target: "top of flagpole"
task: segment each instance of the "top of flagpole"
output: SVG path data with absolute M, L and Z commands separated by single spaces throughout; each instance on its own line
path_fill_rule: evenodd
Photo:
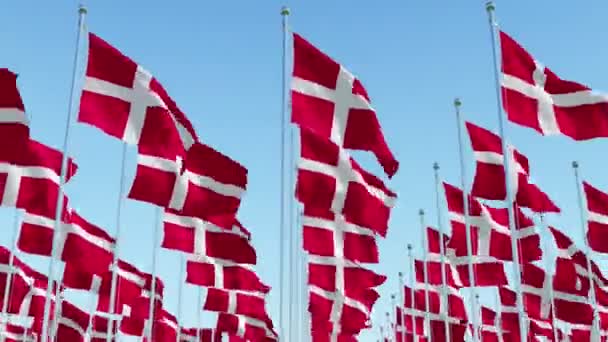
M 433 169 L 435 170 L 439 170 L 440 167 L 438 162 L 434 162 L 433 165 Z
M 82 15 L 87 14 L 87 9 L 84 4 L 80 3 L 82 4 L 79 4 L 78 13 Z
M 490 1 L 486 2 L 486 9 L 489 13 L 490 12 L 495 10 L 495 6 L 493 1 Z
M 577 161 L 573 161 L 572 164 L 572 166 L 574 169 L 578 169 L 579 165 Z
M 454 99 L 454 106 L 459 107 L 463 104 L 462 103 L 460 99 L 460 97 L 459 99 L 458 97 Z
M 283 6 L 281 9 L 281 14 L 282 16 L 286 16 L 290 14 L 290 10 L 287 6 Z

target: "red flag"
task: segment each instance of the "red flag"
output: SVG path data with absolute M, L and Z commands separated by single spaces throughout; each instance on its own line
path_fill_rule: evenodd
M 504 156 L 502 152 L 502 145 L 500 137 L 492 132 L 469 122 L 465 122 L 468 131 L 476 161 L 476 172 L 470 195 L 486 199 L 504 201 L 506 197 L 504 162 Z M 515 196 L 514 201 L 519 206 L 531 209 L 536 212 L 560 212 L 560 210 L 547 195 L 536 185 L 529 182 L 530 173 L 528 159 L 513 147 L 509 145 L 509 161 L 510 167 L 511 192 Z
M 384 169 L 386 174 L 391 177 L 397 172 L 399 164 L 388 147 L 383 134 L 374 109 L 370 106 L 370 101 L 366 91 L 360 81 L 341 65 L 322 52 L 299 35 L 294 33 L 294 59 L 292 89 L 292 122 L 302 127 L 310 130 L 321 137 L 328 138 L 338 146 L 350 149 L 372 151 Z
M 25 114 L 25 108 L 19 91 L 17 85 L 17 75 L 8 69 L 4 68 L 0 68 L 0 142 L 2 146 L 11 146 L 2 150 L 2 154 L 8 160 L 13 160 L 26 152 L 29 138 L 29 123 Z
M 306 206 L 312 207 L 320 210 L 330 210 L 335 213 L 344 215 L 349 222 L 372 229 L 382 236 L 386 235 L 390 213 L 396 199 L 396 195 L 384 185 L 382 181 L 364 170 L 352 159 L 348 153 L 337 145 L 305 129 L 301 129 L 301 155 L 298 164 L 298 172 L 296 188 L 296 198 Z
M 89 54 L 85 80 L 80 105 L 79 121 L 96 127 L 104 132 L 129 144 L 138 145 L 139 149 L 157 155 L 173 157 L 181 155 L 198 139 L 192 125 L 161 85 L 149 72 L 93 33 L 89 33 Z
M 544 135 L 562 134 L 576 140 L 586 140 L 601 137 L 608 137 L 608 96 L 604 94 L 597 94 L 582 84 L 561 79 L 548 68 L 543 65 L 532 56 L 518 43 L 504 32 L 500 32 L 500 38 L 503 80 L 502 78 L 503 105 L 508 115 L 509 120 L 517 124 L 533 129 Z

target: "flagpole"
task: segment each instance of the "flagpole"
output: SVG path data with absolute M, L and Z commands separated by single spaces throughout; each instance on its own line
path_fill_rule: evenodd
M 504 342 L 504 338 L 502 328 L 502 306 L 499 298 L 499 294 L 498 291 L 496 292 L 495 301 L 496 311 L 495 322 L 494 322 L 496 327 L 498 338 L 498 342 Z M 557 340 L 554 341 L 558 342 Z
M 87 11 L 85 7 L 81 3 L 78 10 L 78 28 L 76 42 L 76 47 L 74 55 L 73 64 L 71 85 L 63 146 L 63 152 L 56 209 L 52 245 L 51 258 L 49 262 L 48 275 L 48 281 L 45 299 L 43 318 L 41 342 L 48 342 L 49 334 L 49 323 L 51 303 L 51 294 L 53 287 L 54 272 L 55 270 L 54 265 L 57 258 L 56 242 L 62 221 L 63 195 L 63 189 L 66 177 L 68 156 L 68 149 L 71 123 L 73 119 L 73 115 L 75 104 L 75 97 L 76 89 L 78 60 L 80 56 L 81 35 L 84 30 L 84 22 Z
M 286 137 L 285 139 L 287 108 L 287 84 L 286 80 L 287 76 L 287 72 L 286 68 L 287 60 L 288 18 L 290 11 L 285 5 L 281 10 L 283 35 L 282 40 L 282 69 L 281 73 L 282 77 L 280 127 L 280 205 L 279 214 L 280 218 L 279 229 L 279 317 L 279 336 L 285 336 L 284 307 L 284 287 L 285 267 L 284 263 L 285 249 L 285 209 L 288 195 L 285 190 L 286 176 L 286 170 L 285 166 L 286 160 L 285 156 L 286 152 Z
M 15 254 L 17 250 L 16 246 L 17 244 L 17 237 L 19 233 L 20 224 L 19 215 L 19 209 L 15 208 L 14 213 L 13 225 L 14 223 L 13 235 L 11 245 L 11 250 L 9 258 L 9 267 L 7 277 L 7 281 L 5 285 L 3 302 L 2 305 L 2 322 L 6 323 L 8 321 L 7 316 L 8 305 L 11 291 L 11 286 L 12 278 L 14 270 L 14 262 Z M 3 334 L 1 341 L 4 342 L 6 338 Z
M 488 13 L 491 41 L 495 79 L 498 121 L 501 140 L 505 177 L 506 199 L 511 235 L 511 246 L 513 258 L 513 269 L 515 281 L 516 297 L 516 301 L 518 309 L 520 331 L 521 333 L 521 342 L 526 342 L 527 331 L 524 317 L 523 306 L 523 295 L 521 289 L 521 270 L 520 270 L 517 235 L 515 224 L 515 215 L 513 207 L 514 199 L 514 195 L 512 192 L 512 187 L 510 173 L 511 166 L 509 157 L 511 153 L 507 147 L 504 121 L 504 117 L 502 113 L 502 101 L 500 79 L 500 72 L 496 46 L 496 32 L 497 25 L 494 14 L 495 7 L 493 1 L 486 2 L 486 10 Z
M 430 332 L 430 326 L 429 305 L 430 301 L 429 291 L 428 272 L 427 265 L 428 259 L 426 250 L 428 245 L 426 237 L 426 226 L 424 216 L 425 214 L 423 209 L 420 209 L 419 212 L 420 222 L 422 234 L 423 268 L 424 275 L 425 303 L 424 311 L 425 325 Z M 432 341 L 432 336 L 429 332 L 428 341 Z
M 397 313 L 395 309 L 396 307 L 396 294 L 391 294 L 391 307 L 393 308 L 394 318 L 394 323 L 391 328 L 390 326 L 389 328 L 389 332 L 390 330 L 389 337 L 391 334 L 396 341 L 395 334 L 396 336 L 397 322 Z
M 148 337 L 148 341 L 152 341 L 153 330 L 155 313 L 156 287 L 157 269 L 157 259 L 158 255 L 159 243 L 160 228 L 163 223 L 162 211 L 163 209 L 157 206 L 156 211 L 156 222 L 154 232 L 153 252 L 152 259 L 152 281 L 150 293 L 149 312 L 149 316 L 148 318 L 150 322 L 148 332 L 147 330 Z
M 405 289 L 404 285 L 403 272 L 398 272 L 399 285 L 400 289 L 399 291 L 400 295 L 400 302 L 399 306 L 401 314 L 402 330 L 402 341 L 405 342 L 405 311 L 404 313 L 405 305 Z M 396 313 L 397 313 L 396 307 L 395 309 Z
M 586 252 L 586 263 L 588 280 L 590 284 L 589 294 L 593 309 L 592 336 L 599 336 L 599 334 L 593 335 L 599 331 L 598 322 L 598 308 L 595 291 L 595 282 L 594 282 L 591 264 L 591 249 L 587 240 L 586 227 L 587 229 L 587 220 L 585 216 L 586 211 L 584 207 L 581 186 L 581 181 L 578 169 L 579 169 L 579 165 L 577 161 L 573 161 L 572 166 L 575 178 L 577 190 L 577 195 L 581 225 L 580 225 L 583 238 L 585 242 Z
M 471 320 L 473 331 L 476 332 L 478 325 L 477 312 L 475 304 L 475 297 L 477 292 L 474 269 L 472 258 L 472 250 L 471 227 L 469 221 L 469 215 L 470 203 L 467 189 L 466 188 L 466 170 L 464 162 L 464 155 L 462 131 L 462 120 L 460 111 L 460 107 L 462 103 L 458 97 L 454 101 L 454 106 L 456 115 L 460 166 L 461 180 L 461 184 L 463 196 L 463 203 L 465 227 L 466 244 L 467 250 L 468 265 L 469 281 L 471 290 L 470 301 L 470 311 L 472 314 Z M 474 340 L 478 340 L 478 337 L 475 333 Z
M 112 334 L 114 322 L 112 318 L 116 309 L 117 281 L 117 274 L 119 254 L 120 249 L 119 248 L 121 236 L 121 216 L 124 199 L 123 195 L 124 191 L 127 145 L 126 143 L 122 143 L 121 171 L 116 212 L 116 225 L 115 244 L 113 254 L 111 284 L 109 309 L 110 317 L 108 321 L 106 338 L 106 342 L 112 342 Z
M 556 323 L 554 299 L 553 282 L 550 282 L 550 288 L 549 295 L 552 308 L 551 312 L 553 324 L 552 325 L 552 330 L 555 341 L 559 341 L 558 338 L 557 328 L 555 324 Z M 546 228 L 544 220 L 544 216 L 542 213 L 538 215 L 541 226 L 544 230 Z M 551 260 L 545 257 L 545 269 L 548 271 L 551 265 Z M 545 251 L 549 249 L 546 243 L 543 243 L 543 248 Z M 556 272 L 552 272 L 553 274 Z
M 182 303 L 183 289 L 183 285 L 185 277 L 185 264 L 186 262 L 183 254 L 180 254 L 180 272 L 179 285 L 177 297 L 178 303 L 176 319 L 177 317 L 177 327 L 178 325 L 177 333 L 177 337 L 175 341 L 180 342 L 181 335 L 181 331 L 180 324 L 182 313 Z M 197 329 L 199 328 L 197 325 Z
M 387 331 L 389 336 L 388 340 L 390 341 L 393 339 L 391 338 L 390 337 L 391 325 L 390 316 L 389 312 L 386 312 L 385 317 L 386 315 Z
M 196 341 L 200 341 L 201 339 L 200 332 L 201 322 L 202 302 L 202 294 L 203 288 L 199 286 L 198 290 L 197 307 L 197 314 L 196 337 Z
M 415 279 L 414 275 L 415 271 L 415 264 L 413 255 L 412 250 L 412 245 L 407 243 L 407 246 L 410 268 L 409 276 L 410 280 L 411 292 L 410 296 L 411 302 L 411 307 L 412 317 L 413 325 L 412 323 L 413 329 L 414 341 L 420 341 L 417 334 L 416 321 L 416 316 L 415 311 L 416 313 L 415 300 Z M 403 290 L 405 291 L 405 287 Z M 404 308 L 405 310 L 405 305 Z
M 442 287 L 440 294 L 442 298 L 441 299 L 444 303 L 448 303 L 448 287 L 446 278 L 447 278 L 446 272 L 444 242 L 442 212 L 440 197 L 440 182 L 439 171 L 440 167 L 438 163 L 435 161 L 433 165 L 435 182 L 436 204 L 436 212 L 439 236 L 440 259 L 440 263 Z M 451 341 L 451 332 L 448 319 L 450 310 L 448 305 L 448 309 L 444 316 L 444 320 L 445 334 L 447 341 Z

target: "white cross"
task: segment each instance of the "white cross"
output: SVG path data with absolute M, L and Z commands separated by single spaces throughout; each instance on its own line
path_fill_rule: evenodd
M 174 174 L 176 176 L 172 194 L 168 207 L 176 210 L 181 211 L 184 207 L 190 183 L 201 188 L 205 188 L 217 193 L 228 197 L 241 198 L 245 190 L 235 185 L 222 183 L 210 177 L 194 173 L 186 169 L 182 171 L 184 161 L 180 156 L 176 156 L 176 160 L 171 160 L 154 156 L 138 154 L 138 165 L 155 169 Z
M 207 248 L 206 234 L 207 232 L 227 234 L 231 234 L 236 235 L 248 240 L 247 236 L 236 226 L 234 225 L 229 229 L 223 228 L 197 217 L 179 215 L 165 211 L 163 222 L 177 225 L 181 227 L 189 228 L 194 230 L 194 255 L 200 255 L 207 256 Z
M 377 198 L 389 207 L 394 207 L 395 198 L 387 194 L 382 190 L 367 184 L 362 175 L 356 170 L 352 166 L 350 155 L 344 150 L 339 149 L 338 164 L 335 166 L 313 160 L 301 158 L 298 163 L 298 167 L 303 170 L 309 171 L 326 175 L 335 178 L 335 190 L 331 205 L 331 211 L 335 213 L 342 213 L 348 191 L 349 183 L 352 182 L 358 183 L 364 186 L 368 193 Z
M 2 163 L 0 166 L 0 172 L 7 174 L 6 179 L 1 205 L 11 207 L 16 207 L 18 199 L 21 182 L 23 175 L 23 169 L 22 167 L 6 163 Z
M 87 76 L 84 83 L 83 90 L 98 94 L 120 99 L 130 104 L 130 108 L 122 139 L 129 144 L 138 145 L 146 117 L 146 112 L 149 107 L 157 107 L 168 108 L 162 100 L 156 93 L 150 90 L 150 84 L 153 78 L 149 72 L 139 65 L 134 76 L 133 85 L 131 88 L 126 87 L 95 78 Z
M 336 82 L 336 89 L 331 89 L 316 83 L 296 77 L 292 78 L 292 90 L 305 95 L 322 99 L 334 103 L 334 108 L 330 138 L 329 139 L 341 147 L 344 145 L 344 139 L 350 110 L 353 109 L 373 110 L 369 102 L 363 96 L 353 94 L 353 86 L 355 78 L 348 70 L 341 66 L 340 67 Z
M 340 261 L 345 260 L 344 253 L 344 231 L 339 223 L 343 222 L 346 223 L 343 217 L 336 211 L 335 216 L 338 223 L 333 231 L 333 247 L 336 264 L 335 279 L 335 291 L 339 294 L 343 294 L 345 297 L 345 263 Z M 340 329 L 340 319 L 343 313 L 344 301 L 341 296 L 337 296 L 332 305 L 330 316 L 330 322 L 332 322 L 331 342 L 337 342 Z

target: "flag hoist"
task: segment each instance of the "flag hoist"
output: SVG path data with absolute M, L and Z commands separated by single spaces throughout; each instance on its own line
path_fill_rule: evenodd
M 80 5 L 78 11 L 78 26 L 73 63 L 71 86 L 68 105 L 68 110 L 62 152 L 63 154 L 62 159 L 55 217 L 52 246 L 52 255 L 49 262 L 48 275 L 48 282 L 46 292 L 43 318 L 41 342 L 47 342 L 49 338 L 49 324 L 51 304 L 51 296 L 54 285 L 54 280 L 55 262 L 57 258 L 57 253 L 56 246 L 62 220 L 62 212 L 64 196 L 63 195 L 63 190 L 66 178 L 68 162 L 68 155 L 70 132 L 75 110 L 77 108 L 75 95 L 77 91 L 78 68 L 81 48 L 81 38 L 85 30 L 85 19 L 87 11 L 83 5 Z
M 505 176 L 506 196 L 506 203 L 508 212 L 509 226 L 511 233 L 511 245 L 513 260 L 513 269 L 516 294 L 516 303 L 518 308 L 521 342 L 526 342 L 527 330 L 526 321 L 524 311 L 523 295 L 521 289 L 521 274 L 517 240 L 517 235 L 515 223 L 515 217 L 513 205 L 514 201 L 514 196 L 512 192 L 511 177 Z M 486 10 L 488 14 L 493 61 L 495 82 L 497 111 L 499 130 L 501 140 L 503 156 L 510 156 L 506 142 L 506 137 L 504 123 L 504 117 L 502 109 L 502 101 L 500 75 L 500 63 L 498 59 L 497 53 L 496 30 L 498 25 L 495 19 L 494 13 L 495 7 L 493 1 L 486 2 Z M 511 175 L 510 170 L 512 166 L 510 158 L 504 157 L 504 167 L 505 175 Z
M 443 241 L 444 241 L 444 230 L 442 212 L 440 196 L 440 188 L 441 186 L 439 173 L 440 167 L 436 161 L 433 165 L 435 186 L 436 207 L 437 225 L 439 236 L 440 265 L 441 275 L 441 281 L 442 285 L 440 293 L 442 302 L 448 303 L 448 294 L 446 278 L 447 278 L 446 271 L 445 248 Z M 451 341 L 451 331 L 449 323 L 449 311 L 445 313 L 444 318 L 445 334 L 447 341 Z M 422 233 L 426 235 L 426 230 Z M 428 248 L 427 244 L 424 248 Z

